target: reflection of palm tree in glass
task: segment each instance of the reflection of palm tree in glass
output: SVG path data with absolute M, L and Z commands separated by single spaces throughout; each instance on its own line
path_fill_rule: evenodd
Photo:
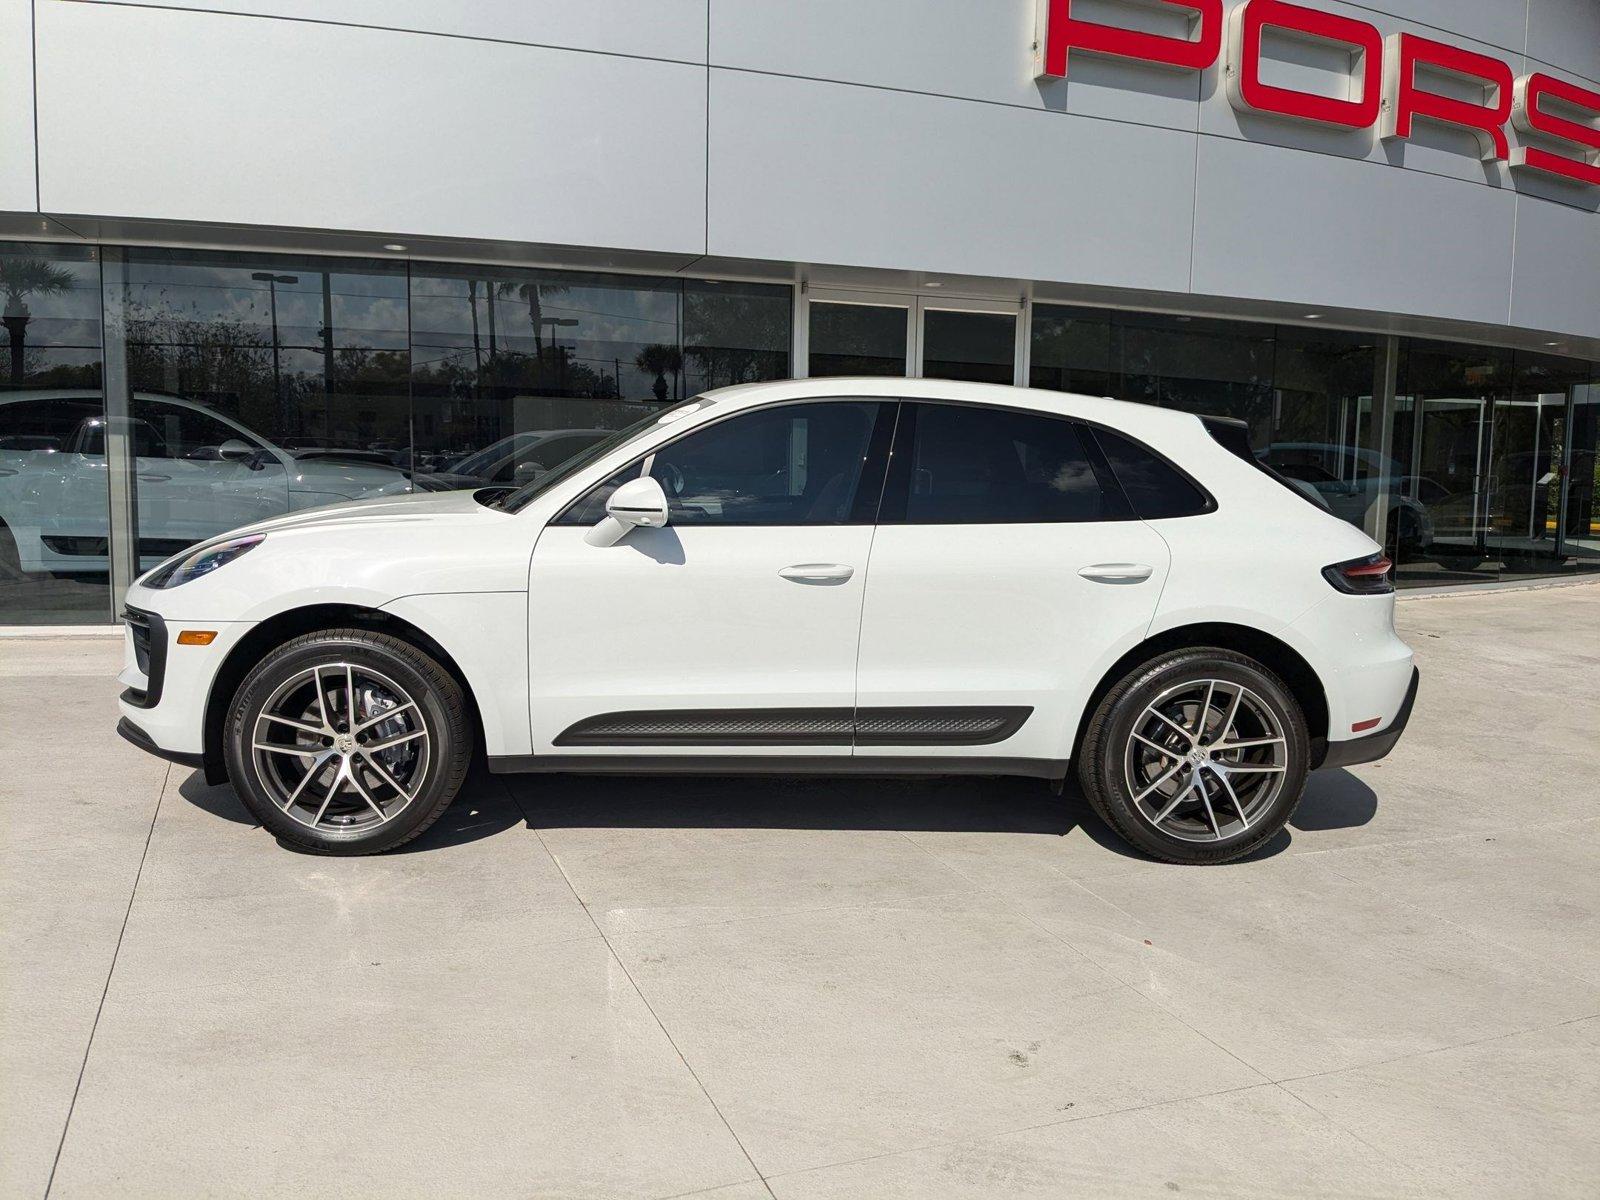
M 26 328 L 33 318 L 24 297 L 56 295 L 68 292 L 74 281 L 73 274 L 44 260 L 25 258 L 0 259 L 0 286 L 7 293 L 3 321 L 10 338 L 10 383 L 19 386 L 23 383 Z
M 675 392 L 675 386 L 669 389 L 665 376 L 670 372 L 676 380 L 682 366 L 682 354 L 677 347 L 669 344 L 655 344 L 644 347 L 635 357 L 635 365 L 642 373 L 656 375 L 652 390 L 657 400 L 664 403 L 668 398 L 670 392 Z
M 544 357 L 543 327 L 547 322 L 542 313 L 542 299 L 546 296 L 564 294 L 569 288 L 565 285 L 533 282 L 517 283 L 506 281 L 496 285 L 496 290 L 500 296 L 507 298 L 520 298 L 527 304 L 530 324 L 533 330 L 536 360 L 542 362 Z

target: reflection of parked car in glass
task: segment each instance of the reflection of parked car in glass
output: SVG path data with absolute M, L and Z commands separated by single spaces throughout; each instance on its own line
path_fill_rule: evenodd
M 537 478 L 546 471 L 609 436 L 610 431 L 601 429 L 559 429 L 520 432 L 501 439 L 484 448 L 463 456 L 442 468 L 437 475 L 461 480 L 451 486 L 472 487 L 487 483 L 522 484 Z
M 404 474 L 392 467 L 330 459 L 302 460 L 215 411 L 180 397 L 135 393 L 130 428 L 135 456 L 137 510 L 141 564 L 150 565 L 194 542 L 235 525 L 329 503 L 409 491 Z M 17 445 L 0 444 L 0 520 L 14 539 L 20 570 L 32 572 L 104 572 L 107 568 L 106 424 L 99 393 L 85 391 L 31 391 L 0 394 L 0 440 L 18 439 Z M 42 438 L 55 444 L 30 445 Z
M 342 462 L 367 464 L 385 467 L 396 466 L 393 454 L 384 451 L 355 449 L 342 447 L 315 444 L 283 447 L 298 461 L 318 460 L 337 460 Z
M 1322 443 L 1274 443 L 1261 454 L 1262 459 L 1287 479 L 1308 485 L 1315 490 L 1333 514 L 1359 527 L 1364 527 L 1368 511 L 1383 498 L 1389 505 L 1387 528 L 1391 545 L 1413 552 L 1425 549 L 1434 539 L 1434 527 L 1426 502 L 1409 495 L 1403 468 L 1398 461 L 1366 449 Z

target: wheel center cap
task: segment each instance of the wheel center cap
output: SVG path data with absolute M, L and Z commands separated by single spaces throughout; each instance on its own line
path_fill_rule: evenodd
M 1211 758 L 1209 751 L 1202 748 L 1195 748 L 1190 751 L 1187 756 L 1189 762 L 1197 767 L 1202 766 L 1210 762 Z
M 353 735 L 348 733 L 337 733 L 335 736 L 335 748 L 342 754 L 349 754 L 355 749 L 355 740 Z

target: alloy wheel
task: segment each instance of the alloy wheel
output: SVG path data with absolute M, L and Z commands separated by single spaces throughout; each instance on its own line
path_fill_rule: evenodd
M 342 661 L 305 667 L 277 687 L 257 714 L 251 739 L 253 762 L 259 779 L 272 801 L 291 819 L 320 832 L 355 832 L 386 823 L 414 800 L 427 774 L 432 742 L 417 702 L 389 676 L 355 663 Z
M 1231 680 L 1205 679 L 1170 687 L 1147 706 L 1134 723 L 1124 751 L 1125 780 L 1133 807 L 1146 822 L 1165 835 L 1189 842 L 1216 842 L 1251 829 L 1272 809 L 1282 791 L 1289 762 L 1287 734 L 1275 710 L 1251 688 Z

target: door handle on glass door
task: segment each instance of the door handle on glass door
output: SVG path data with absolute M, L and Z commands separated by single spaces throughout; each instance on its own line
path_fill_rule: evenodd
M 1081 577 L 1096 582 L 1115 584 L 1128 584 L 1146 581 L 1153 575 L 1153 567 L 1143 564 L 1119 563 L 1103 563 L 1084 567 L 1079 572 Z
M 839 564 L 811 564 L 795 564 L 782 569 L 777 573 L 784 579 L 799 583 L 816 584 L 836 584 L 845 582 L 853 576 L 853 567 Z

